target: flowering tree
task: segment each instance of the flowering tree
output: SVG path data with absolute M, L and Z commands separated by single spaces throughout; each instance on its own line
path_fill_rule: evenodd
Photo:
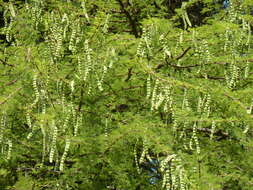
M 252 51 L 251 30 L 253 19 L 251 15 L 252 1 L 230 1 L 224 9 L 222 2 L 205 0 L 177 1 L 156 0 L 140 1 L 136 0 L 58 1 L 32 0 L 30 1 L 0 1 L 3 6 L 0 10 L 2 17 L 1 23 L 0 68 L 1 81 L 0 96 L 1 117 L 0 134 L 0 177 L 0 189 L 166 189 L 171 190 L 252 189 L 252 123 L 252 90 Z

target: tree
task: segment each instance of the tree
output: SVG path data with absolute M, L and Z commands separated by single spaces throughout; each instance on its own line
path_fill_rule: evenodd
M 252 95 L 252 56 L 251 27 L 253 19 L 251 13 L 252 1 L 230 0 L 230 6 L 223 10 L 221 1 L 198 0 L 186 1 L 167 1 L 151 0 L 147 2 L 134 0 L 60 1 L 51 1 L 32 0 L 30 1 L 0 1 L 3 7 L 0 11 L 3 16 L 1 22 L 0 68 L 1 82 L 0 95 L 1 117 L 0 140 L 1 153 L 0 154 L 0 189 L 163 189 L 174 190 L 251 189 L 252 185 Z

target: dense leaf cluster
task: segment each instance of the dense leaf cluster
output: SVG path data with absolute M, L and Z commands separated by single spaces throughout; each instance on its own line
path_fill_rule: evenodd
M 94 1 L 76 0 L 48 0 L 6 1 L 0 0 L 0 98 L 0 189 L 37 190 L 56 189 L 97 189 L 132 190 L 145 189 L 189 190 L 251 190 L 253 183 L 252 141 L 253 111 L 252 84 L 253 64 L 252 46 L 253 2 L 249 0 L 231 0 L 225 7 L 223 1 L 207 0 L 174 0 L 98 0 Z

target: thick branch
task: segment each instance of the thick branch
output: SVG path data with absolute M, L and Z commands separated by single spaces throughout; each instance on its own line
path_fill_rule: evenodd
M 132 31 L 136 38 L 140 37 L 139 36 L 138 30 L 137 28 L 137 24 L 136 22 L 131 15 L 127 10 L 123 2 L 121 1 L 123 0 L 117 0 L 118 4 L 119 3 L 122 10 L 128 19 L 130 23 L 132 30 Z

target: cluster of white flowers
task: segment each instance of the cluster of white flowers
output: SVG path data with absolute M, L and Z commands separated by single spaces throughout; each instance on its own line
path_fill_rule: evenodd
M 151 32 L 149 29 L 151 28 L 145 28 L 144 26 L 142 33 L 143 31 L 139 44 L 137 48 L 137 56 L 142 57 L 146 56 L 144 55 L 148 53 L 149 53 L 150 56 L 152 54 L 151 39 L 151 35 L 150 31 Z
M 13 145 L 11 140 L 8 140 L 8 146 L 7 159 L 8 160 L 11 158 L 12 148 Z
M 211 110 L 211 98 L 210 94 L 206 94 L 208 95 L 205 95 L 205 104 L 203 109 L 203 113 L 208 117 L 209 117 Z
M 84 74 L 83 78 L 84 76 L 83 80 L 85 81 L 88 77 L 89 73 L 92 68 L 92 61 L 91 57 L 92 49 L 89 48 L 89 43 L 87 39 L 84 44 L 85 51 L 86 61 Z
M 160 169 L 163 175 L 162 188 L 164 188 L 167 190 L 175 190 L 179 189 L 181 190 L 185 190 L 187 189 L 186 182 L 187 181 L 186 174 L 184 167 L 183 167 L 181 159 L 175 154 L 171 154 L 173 155 L 169 155 L 164 159 L 162 160 L 160 165 Z
M 216 127 L 216 123 L 217 122 L 213 121 L 212 122 L 211 130 L 210 139 L 213 139 L 213 136 L 215 132 Z
M 240 70 L 240 69 L 235 63 L 231 63 L 228 71 L 225 70 L 224 73 L 225 71 L 225 76 L 226 82 L 228 87 L 232 89 L 236 87 L 237 83 L 239 82 Z
M 66 140 L 65 148 L 63 154 L 61 158 L 59 169 L 61 171 L 63 171 L 64 165 L 65 160 L 70 147 L 70 141 L 71 140 L 67 139 Z
M 164 35 L 162 35 L 164 34 L 160 35 L 159 39 L 159 43 L 161 44 L 163 50 L 164 58 L 165 60 L 166 57 L 171 58 L 172 56 L 171 52 L 166 42 Z
M 49 162 L 52 163 L 53 161 L 54 156 L 56 149 L 56 140 L 57 142 L 58 129 L 56 125 L 54 119 L 52 122 L 52 128 L 53 132 L 52 137 L 51 147 L 49 157 Z
M 147 141 L 145 138 L 143 141 L 143 150 L 141 155 L 139 161 L 140 164 L 144 162 L 145 156 L 147 155 L 148 151 L 148 146 Z
M 0 145 L 3 141 L 4 135 L 4 130 L 6 127 L 6 113 L 3 113 L 1 118 L 0 125 Z
M 134 153 L 135 163 L 137 170 L 138 174 L 142 173 L 140 171 L 140 169 L 138 159 L 136 147 L 136 144 L 134 148 Z

